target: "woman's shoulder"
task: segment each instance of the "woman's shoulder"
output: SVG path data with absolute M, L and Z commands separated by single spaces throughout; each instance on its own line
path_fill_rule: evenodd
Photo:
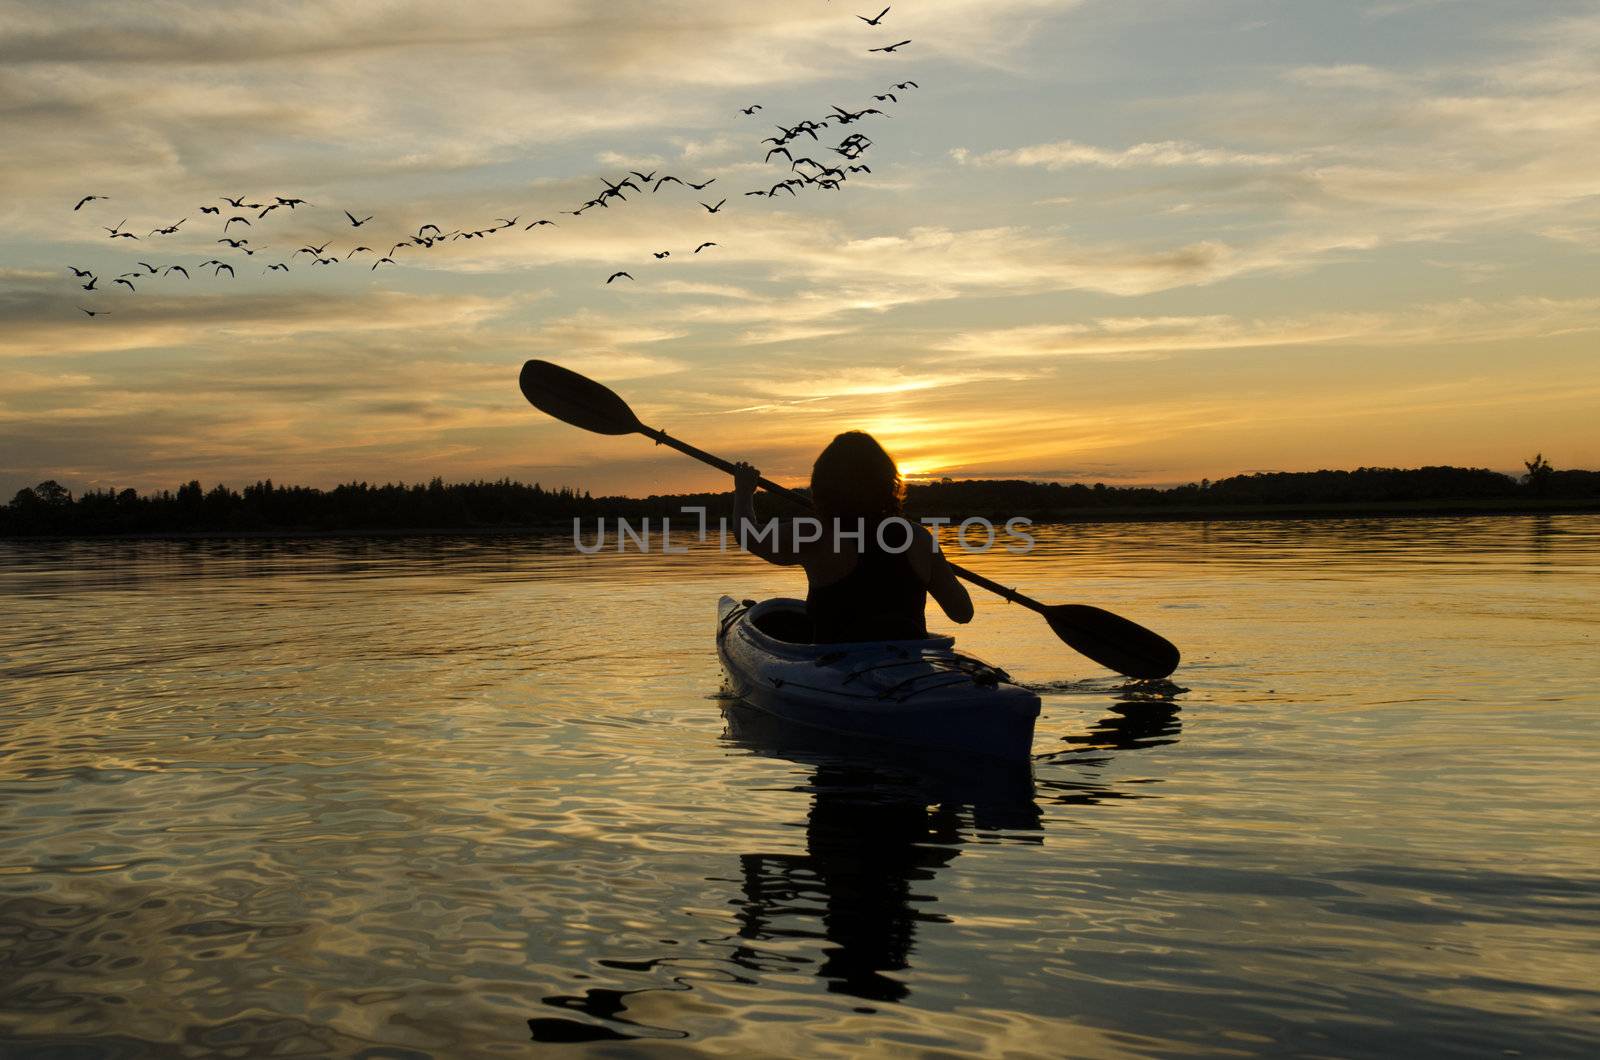
M 907 553 L 913 568 L 925 584 L 931 576 L 934 559 L 939 550 L 936 540 L 926 526 L 914 520 L 908 520 L 912 528 L 911 541 Z
M 895 515 L 884 520 L 879 536 L 879 544 L 887 550 L 910 554 L 931 555 L 938 551 L 934 538 L 926 525 L 911 517 L 903 515 Z
M 873 546 L 878 551 L 904 557 L 919 577 L 926 582 L 930 574 L 934 557 L 938 552 L 938 547 L 927 527 L 915 519 L 901 514 L 886 517 L 879 525 Z

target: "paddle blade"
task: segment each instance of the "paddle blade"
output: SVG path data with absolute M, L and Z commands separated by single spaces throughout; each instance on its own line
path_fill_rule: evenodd
M 533 406 L 557 419 L 591 432 L 612 435 L 623 435 L 640 432 L 642 425 L 625 401 L 607 387 L 573 371 L 543 360 L 528 360 L 521 370 L 519 384 L 523 394 Z
M 1062 640 L 1077 651 L 1108 669 L 1139 679 L 1164 679 L 1177 668 L 1181 657 L 1177 647 L 1159 635 L 1119 615 L 1089 605 L 1056 605 L 1045 609 L 1044 614 L 1050 626 Z

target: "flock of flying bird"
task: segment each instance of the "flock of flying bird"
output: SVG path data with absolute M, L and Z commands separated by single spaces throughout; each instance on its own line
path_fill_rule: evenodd
M 776 124 L 777 134 L 760 142 L 771 145 L 763 161 L 769 165 L 777 155 L 787 166 L 783 178 L 767 187 L 743 192 L 743 196 L 774 198 L 784 191 L 795 198 L 803 191 L 838 191 L 851 174 L 872 172 L 861 159 L 874 142 L 862 133 L 851 133 L 832 146 L 825 145 L 818 133 L 885 113 L 871 105 L 855 111 L 833 105 L 830 112 L 789 126 Z M 544 217 L 522 226 L 520 214 L 479 227 L 444 230 L 436 224 L 424 224 L 413 234 L 405 233 L 383 254 L 364 244 L 338 254 L 328 251 L 334 240 L 300 246 L 284 260 L 266 264 L 261 272 L 289 272 L 301 253 L 310 257 L 312 267 L 372 261 L 368 271 L 400 263 L 395 255 L 462 240 L 485 239 L 520 226 L 524 232 L 559 223 Z M 228 215 L 216 243 L 250 258 L 270 247 L 251 243 L 251 237 L 274 211 L 316 207 L 300 197 L 271 196 L 272 202 L 253 202 L 243 195 L 198 207 L 201 215 Z M 700 193 L 717 180 L 714 176 L 699 182 L 654 171 L 631 171 L 616 182 L 602 177 L 603 188 L 575 209 L 560 212 L 575 218 L 594 208 L 610 210 L 612 204 L 630 201 L 624 192 L 656 194 L 669 182 Z M 137 269 L 115 276 L 108 286 L 123 285 L 136 294 L 139 283 L 177 273 L 189 279 L 189 268 L 181 264 L 156 265 L 139 259 Z M 179 234 L 189 217 L 151 230 L 144 238 L 124 228 L 127 218 L 113 227 L 102 226 L 112 240 L 150 241 Z M 84 292 L 99 292 L 101 278 L 88 269 L 68 266 Z M 875 103 L 899 103 L 898 94 L 920 86 L 907 79 L 872 97 Z M 213 276 L 237 276 L 233 263 L 213 257 L 192 267 L 213 270 Z M 729 201 L 724 196 L 714 203 L 696 200 L 709 216 L 720 214 Z M 342 210 L 351 232 L 375 220 Z M 855 16 L 869 26 L 878 27 L 892 8 L 886 7 L 875 16 Z M 72 208 L 74 212 L 110 196 L 85 195 Z M 867 51 L 892 54 L 912 41 L 907 40 Z M 635 277 L 624 269 L 610 273 L 605 284 Z M 705 239 L 689 253 L 696 255 L 720 244 Z M 750 117 L 764 109 L 759 103 L 738 109 Z M 79 306 L 79 310 L 90 318 L 111 312 Z M 657 261 L 671 257 L 671 250 L 652 251 Z M 251 232 L 237 238 L 231 233 L 236 224 Z M 839 156 L 818 161 L 808 151 Z M 373 256 L 369 259 L 357 259 L 362 252 Z

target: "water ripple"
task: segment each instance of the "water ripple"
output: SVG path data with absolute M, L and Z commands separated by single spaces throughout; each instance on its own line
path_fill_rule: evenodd
M 1600 569 L 1600 518 L 1573 517 L 1040 527 L 1037 556 L 972 556 L 971 566 L 1051 601 L 1101 603 L 1159 629 L 1186 649 L 1177 684 L 1114 680 L 1073 655 L 1027 612 L 988 600 L 960 639 L 1042 694 L 1033 762 L 1006 768 L 792 732 L 722 696 L 710 638 L 714 597 L 790 594 L 793 574 L 703 549 L 688 556 L 573 557 L 561 538 L 0 543 L 8 621 L 0 632 L 0 1052 L 6 1055 L 490 1057 L 545 1043 L 750 1055 L 860 1055 L 865 1042 L 890 1052 L 992 1055 L 1593 1055 L 1600 1047 L 1600 877 L 1594 872 L 1592 779 L 1600 759 L 1593 657 Z

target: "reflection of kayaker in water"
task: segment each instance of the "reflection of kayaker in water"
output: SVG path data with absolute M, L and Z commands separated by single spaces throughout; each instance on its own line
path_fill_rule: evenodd
M 736 465 L 736 518 L 746 550 L 774 564 L 803 566 L 808 578 L 807 609 L 816 643 L 831 643 L 924 638 L 927 634 L 923 611 L 930 592 L 951 621 L 966 623 L 973 617 L 973 603 L 925 526 L 901 518 L 904 487 L 897 465 L 876 440 L 862 431 L 839 434 L 816 459 L 810 488 L 822 530 L 817 540 L 791 524 L 761 538 L 753 500 L 760 472 L 748 464 Z
M 745 854 L 740 857 L 744 901 L 738 911 L 741 937 L 758 941 L 808 939 L 820 944 L 821 960 L 815 970 L 831 991 L 874 1001 L 902 1001 L 911 993 L 905 980 L 919 925 L 950 922 L 932 906 L 935 896 L 917 891 L 958 856 L 965 841 L 959 807 L 930 806 L 868 766 L 819 763 L 813 777 L 813 804 L 806 825 L 806 853 Z M 820 920 L 821 933 L 808 925 L 809 920 Z

